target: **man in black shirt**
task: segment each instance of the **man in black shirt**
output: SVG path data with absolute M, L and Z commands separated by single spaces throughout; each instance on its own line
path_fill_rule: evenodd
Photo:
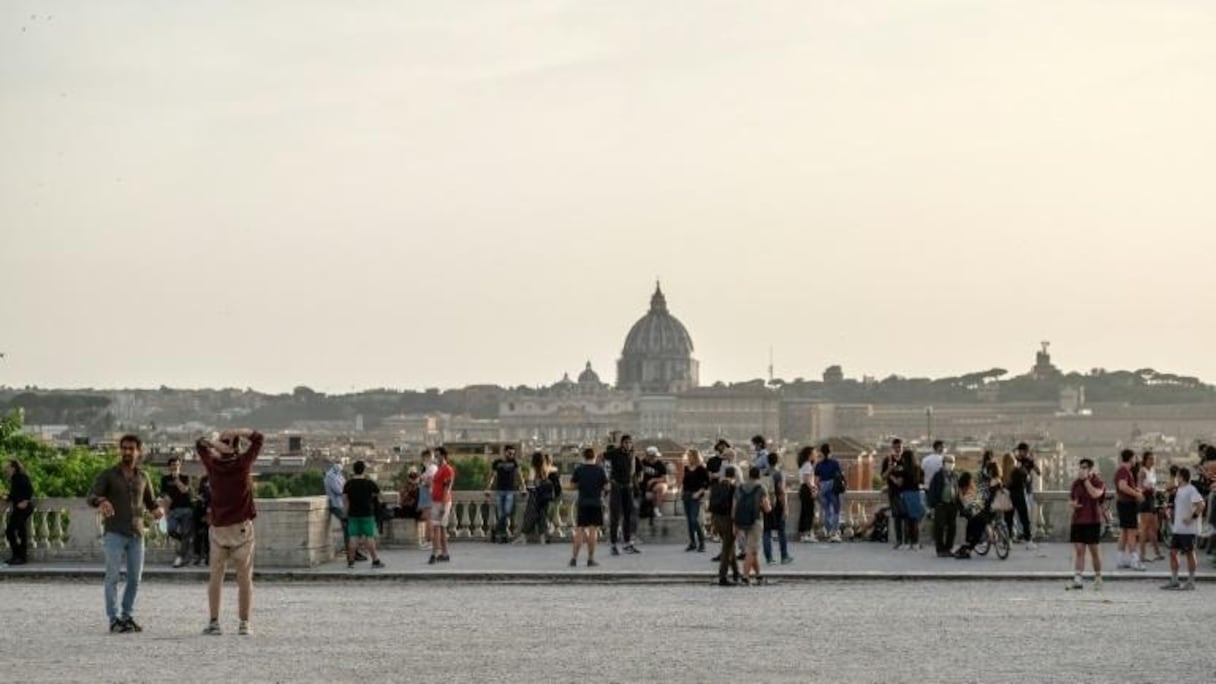
M 514 515 L 516 498 L 516 494 L 523 489 L 523 476 L 516 457 L 515 447 L 509 445 L 504 448 L 504 458 L 494 460 L 491 465 L 490 477 L 485 493 L 487 500 L 494 494 L 497 506 L 498 520 L 490 542 L 510 543 L 508 525 Z
M 588 568 L 599 565 L 594 559 L 599 529 L 603 524 L 603 495 L 608 485 L 608 477 L 602 466 L 595 464 L 595 449 L 588 448 L 583 451 L 583 463 L 576 467 L 571 476 L 571 483 L 577 487 L 576 516 L 576 529 L 573 540 L 573 552 L 569 567 L 576 567 L 581 545 L 585 539 L 588 549 Z
M 9 480 L 9 491 L 8 495 L 9 513 L 5 531 L 5 535 L 13 556 L 5 564 L 10 565 L 21 565 L 27 563 L 29 528 L 29 520 L 34 510 L 33 491 L 31 480 L 18 460 L 10 459 L 5 463 L 5 473 Z
M 730 443 L 724 439 L 719 439 L 714 446 L 714 455 L 708 458 L 705 465 L 709 475 L 710 484 L 716 483 L 721 475 L 723 460 L 723 452 L 730 448 Z
M 354 476 L 345 482 L 343 489 L 343 499 L 350 539 L 347 550 L 348 568 L 354 568 L 356 548 L 361 539 L 372 560 L 372 568 L 381 568 L 385 566 L 378 557 L 375 540 L 377 526 L 375 514 L 380 491 L 376 483 L 364 477 L 366 467 L 363 461 L 356 461 L 352 468 Z
M 161 477 L 160 489 L 164 502 L 163 507 L 167 509 L 167 530 L 169 537 L 176 540 L 178 548 L 173 567 L 180 568 L 186 563 L 190 554 L 193 532 L 194 514 L 189 477 L 181 473 L 181 462 L 177 456 L 171 456 L 167 463 L 167 473 Z
M 643 514 L 639 516 L 649 518 L 652 522 L 656 518 L 662 517 L 661 508 L 667 489 L 667 469 L 665 464 L 659 459 L 660 453 L 657 447 L 647 447 L 639 468 L 639 476 L 641 480 L 643 503 Z
M 610 447 L 606 455 L 610 479 L 609 505 L 610 513 L 610 531 L 611 553 L 615 556 L 621 554 L 617 546 L 618 524 L 620 527 L 626 553 L 641 553 L 631 541 L 634 515 L 633 491 L 635 484 L 636 458 L 633 454 L 633 443 L 630 435 L 622 435 L 619 446 Z

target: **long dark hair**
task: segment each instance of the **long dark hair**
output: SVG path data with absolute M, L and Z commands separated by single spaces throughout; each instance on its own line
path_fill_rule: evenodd
M 798 451 L 796 459 L 797 465 L 800 467 L 813 458 L 814 448 L 810 446 L 804 446 Z
M 8 464 L 13 468 L 14 474 L 25 474 L 25 471 L 21 463 L 16 459 L 9 459 Z

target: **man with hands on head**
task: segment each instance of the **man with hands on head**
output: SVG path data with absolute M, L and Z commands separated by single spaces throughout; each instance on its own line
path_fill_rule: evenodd
M 212 493 L 210 516 L 210 575 L 208 589 L 210 620 L 203 634 L 218 635 L 222 633 L 219 623 L 219 610 L 223 578 L 229 559 L 234 565 L 238 588 L 239 635 L 251 635 L 250 616 L 252 600 L 252 574 L 254 554 L 254 519 L 256 515 L 251 471 L 263 444 L 263 435 L 253 429 L 224 431 L 216 442 L 201 437 L 196 444 L 196 450 L 208 474 Z M 248 441 L 248 446 L 241 451 L 241 440 Z

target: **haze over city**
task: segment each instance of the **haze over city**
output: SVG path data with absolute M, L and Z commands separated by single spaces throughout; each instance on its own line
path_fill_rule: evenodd
M 56 387 L 235 386 L 282 392 L 302 383 L 318 390 L 549 383 L 591 361 L 609 382 L 628 327 L 646 311 L 657 278 L 696 346 L 702 384 L 766 376 L 772 346 L 777 377 L 816 377 L 831 363 L 854 375 L 942 376 L 1000 366 L 1021 374 L 1044 339 L 1062 370 L 1151 367 L 1216 381 L 1211 306 L 1216 238 L 1211 161 L 1216 155 L 1216 7 L 1197 2 L 949 2 L 508 3 L 373 3 L 354 8 L 316 2 L 242 4 L 9 2 L 0 14 L 0 363 L 0 385 Z

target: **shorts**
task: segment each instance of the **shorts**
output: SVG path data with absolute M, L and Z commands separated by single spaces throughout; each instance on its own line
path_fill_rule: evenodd
M 446 527 L 449 523 L 451 505 L 450 501 L 445 503 L 433 503 L 429 509 L 429 519 L 431 524 L 442 527 Z
M 369 539 L 375 539 L 377 528 L 375 517 L 368 516 L 366 517 L 349 517 L 347 521 L 349 536 L 353 538 L 358 537 Z
M 251 576 L 254 557 L 255 542 L 254 537 L 254 525 L 252 520 L 240 523 L 210 528 L 210 565 L 213 571 L 217 568 L 222 571 L 226 566 L 230 559 L 238 576 Z
M 604 524 L 603 507 L 599 505 L 581 505 L 577 507 L 576 518 L 576 527 L 582 528 L 589 527 L 602 527 Z
M 1118 521 L 1120 529 L 1127 530 L 1133 530 L 1138 529 L 1139 525 L 1138 516 L 1139 503 L 1135 501 L 1118 501 L 1116 506 Z
M 1145 499 L 1139 503 L 1138 510 L 1140 514 L 1152 514 L 1156 513 L 1156 499 L 1152 492 L 1148 492 L 1145 496 Z
M 1095 545 L 1099 544 L 1101 539 L 1101 524 L 1073 524 L 1070 530 L 1070 542 L 1074 544 Z
M 1185 553 L 1194 552 L 1195 546 L 1196 535 L 1190 534 L 1172 534 L 1170 544 L 1170 549 Z
M 419 495 L 418 508 L 424 510 L 430 508 L 432 504 L 432 498 L 430 488 L 419 488 Z
M 745 551 L 755 553 L 759 551 L 764 529 L 763 521 L 761 520 L 743 530 L 745 533 Z

